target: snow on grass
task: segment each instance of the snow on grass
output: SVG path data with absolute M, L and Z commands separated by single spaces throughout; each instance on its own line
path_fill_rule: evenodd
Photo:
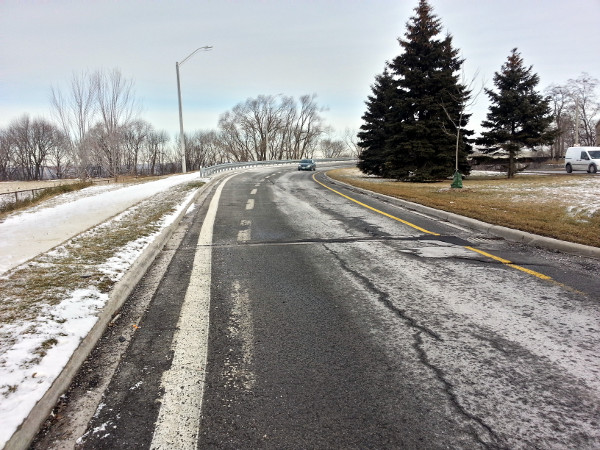
M 569 216 L 582 220 L 597 214 L 600 210 L 600 176 L 564 176 L 552 182 L 548 182 L 547 177 L 542 177 L 543 173 L 537 174 L 533 172 L 524 175 L 540 175 L 540 180 L 525 181 L 517 177 L 513 185 L 507 183 L 491 184 L 487 180 L 480 183 L 476 180 L 469 180 L 468 189 L 476 189 L 480 192 L 500 192 L 506 195 L 511 201 L 520 202 L 532 202 L 562 204 Z M 503 175 L 497 172 L 487 171 L 473 171 L 469 177 L 483 178 Z
M 90 331 L 109 298 L 110 289 L 126 272 L 133 263 L 164 228 L 170 225 L 188 204 L 195 191 L 194 186 L 186 185 L 190 177 L 179 177 L 179 183 L 161 183 L 161 191 L 143 184 L 148 198 L 114 217 L 37 258 L 2 275 L 0 282 L 2 301 L 0 315 L 0 426 L 0 447 L 1 449 L 58 376 L 82 340 Z M 98 256 L 104 260 L 86 264 L 79 260 L 88 255 L 86 243 L 111 239 L 112 234 L 125 239 L 120 246 Z M 76 216 L 77 200 L 65 203 L 65 197 L 54 204 L 71 205 L 72 217 Z M 42 280 L 55 277 L 56 285 L 46 289 Z M 35 294 L 33 280 L 42 285 L 43 295 Z M 112 190 L 112 197 L 122 196 L 122 189 Z M 123 230 L 132 229 L 132 235 L 123 237 Z M 106 197 L 102 206 L 111 209 Z M 97 191 L 108 192 L 107 187 L 98 187 Z M 28 217 L 32 213 L 28 212 L 20 216 Z M 48 206 L 43 210 L 53 210 Z M 39 226 L 43 230 L 43 222 Z
M 3 257 L 0 261 L 0 274 L 43 252 L 47 251 L 83 231 L 107 220 L 119 213 L 152 196 L 183 183 L 198 181 L 198 173 L 168 177 L 154 181 L 143 183 L 99 185 L 59 196 L 36 207 L 12 214 L 0 223 L 0 253 Z
M 0 361 L 0 379 L 2 380 L 0 388 L 0 446 L 4 446 L 6 442 L 58 376 L 81 341 L 97 321 L 97 315 L 108 299 L 108 294 L 102 294 L 95 289 L 80 289 L 72 292 L 68 299 L 55 306 L 46 308 L 46 312 L 35 321 L 23 323 L 15 323 L 2 326 L 2 334 L 13 333 L 17 338 L 16 342 L 3 352 Z M 45 341 L 53 344 L 41 353 L 39 349 Z M 28 329 L 35 329 L 35 334 L 27 333 Z
M 578 218 L 592 216 L 600 211 L 600 177 L 582 177 L 578 178 L 570 177 L 564 179 L 559 182 L 547 184 L 532 183 L 514 187 L 504 186 L 503 189 L 511 197 L 513 201 L 528 201 L 551 202 L 564 205 L 565 209 L 570 216 Z

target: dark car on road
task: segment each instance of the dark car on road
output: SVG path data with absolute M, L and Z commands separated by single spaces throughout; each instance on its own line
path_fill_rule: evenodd
M 316 164 L 314 160 L 312 159 L 302 159 L 299 164 L 298 166 L 298 170 L 305 170 L 314 171 L 316 168 Z

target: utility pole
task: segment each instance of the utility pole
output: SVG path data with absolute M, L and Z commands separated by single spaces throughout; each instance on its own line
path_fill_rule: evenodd
M 576 99 L 576 115 L 575 134 L 575 146 L 579 146 L 579 98 L 578 96 Z
M 179 67 L 196 53 L 201 50 L 205 50 L 208 51 L 212 49 L 212 46 L 205 46 L 197 49 L 186 57 L 180 62 L 176 62 L 177 85 L 178 95 L 179 111 L 180 133 L 180 144 L 182 152 L 182 172 L 186 174 L 186 151 L 184 133 L 181 96 L 180 79 Z

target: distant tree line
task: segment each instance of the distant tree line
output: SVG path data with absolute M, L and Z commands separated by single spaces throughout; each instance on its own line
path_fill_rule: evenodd
M 552 158 L 563 157 L 567 148 L 573 146 L 577 143 L 584 146 L 600 146 L 600 136 L 598 136 L 598 128 L 600 121 L 600 99 L 598 91 L 600 81 L 584 72 L 576 79 L 571 79 L 562 85 L 551 84 L 544 92 L 549 96 L 554 118 L 554 127 L 558 132 L 552 145 Z
M 473 144 L 478 144 L 485 153 L 503 149 L 509 157 L 508 176 L 512 177 L 516 170 L 515 159 L 522 149 L 550 146 L 553 157 L 563 156 L 566 147 L 574 145 L 578 136 L 581 145 L 596 145 L 596 130 L 600 108 L 596 92 L 599 81 L 585 74 L 576 80 L 571 80 L 564 86 L 550 86 L 544 95 L 538 92 L 539 77 L 525 63 L 515 47 L 499 72 L 494 73 L 494 89 L 484 89 L 490 103 L 488 114 L 481 126 L 484 130 L 479 138 L 472 139 L 473 131 L 468 128 L 470 116 L 468 111 L 476 95 L 472 92 L 473 81 L 466 83 L 462 69 L 463 60 L 453 46 L 451 34 L 440 36 L 442 31 L 441 23 L 426 0 L 419 0 L 415 15 L 409 20 L 404 38 L 398 38 L 402 53 L 386 64 L 383 73 L 376 76 L 367 99 L 363 122 L 357 137 L 360 151 L 358 167 L 365 173 L 409 181 L 430 181 L 447 178 L 454 173 L 468 174 L 470 170 L 468 159 Z
M 0 129 L 0 180 L 37 180 L 45 178 L 86 177 L 116 177 L 120 175 L 158 175 L 180 171 L 182 158 L 179 135 L 172 142 L 167 132 L 155 129 L 150 123 L 139 117 L 141 109 L 135 96 L 132 80 L 124 78 L 119 70 L 107 71 L 100 70 L 89 73 L 74 74 L 67 88 L 51 87 L 51 105 L 53 120 L 29 117 L 28 113 L 13 121 L 4 129 Z M 322 115 L 324 109 L 317 104 L 315 95 L 303 95 L 297 102 L 293 97 L 261 95 L 238 104 L 233 109 L 222 114 L 216 130 L 198 131 L 185 134 L 186 170 L 194 170 L 224 162 L 283 159 L 299 159 L 317 154 L 325 157 L 356 156 L 358 149 L 354 131 L 347 130 L 342 138 L 333 136 Z

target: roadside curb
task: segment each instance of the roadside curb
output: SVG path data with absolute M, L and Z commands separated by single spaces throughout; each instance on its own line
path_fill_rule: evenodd
M 212 189 L 215 180 L 221 177 L 215 177 L 200 187 L 172 223 L 164 229 L 156 239 L 152 241 L 111 290 L 109 299 L 99 316 L 96 323 L 74 352 L 60 374 L 42 397 L 36 404 L 22 423 L 4 446 L 4 450 L 21 449 L 27 449 L 41 427 L 52 411 L 61 395 L 67 390 L 81 366 L 94 348 L 108 326 L 115 314 L 123 305 L 129 296 L 173 234 L 190 207 L 207 189 Z
M 486 222 L 418 204 L 351 185 L 331 178 L 326 173 L 324 174 L 331 183 L 341 185 L 347 188 L 364 194 L 402 207 L 407 209 L 443 220 L 452 223 L 468 227 L 511 241 L 525 244 L 541 248 L 574 254 L 580 256 L 589 257 L 600 259 L 600 248 L 573 243 L 497 225 L 490 224 Z

